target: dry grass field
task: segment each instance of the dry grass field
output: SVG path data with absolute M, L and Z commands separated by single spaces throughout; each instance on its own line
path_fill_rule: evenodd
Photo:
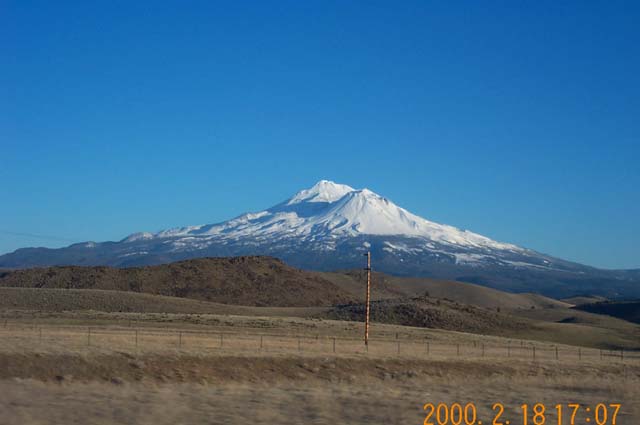
M 289 269 L 276 273 L 284 265 L 260 262 L 203 265 L 211 276 L 228 269 L 240 279 L 223 294 L 221 283 L 208 288 L 198 263 L 179 263 L 172 271 L 193 277 L 198 284 L 192 287 L 175 286 L 165 268 L 130 271 L 149 287 L 139 292 L 136 280 L 105 269 L 44 269 L 18 275 L 18 287 L 0 287 L 0 425 L 35 424 L 313 424 L 422 424 L 425 420 L 424 403 L 475 403 L 478 422 L 493 423 L 495 402 L 506 406 L 502 424 L 524 425 L 518 414 L 522 403 L 547 405 L 546 425 L 558 425 L 554 405 L 574 403 L 592 407 L 600 403 L 622 403 L 615 425 L 640 424 L 640 326 L 620 319 L 572 309 L 570 304 L 531 294 L 510 294 L 470 284 L 423 279 L 396 278 L 375 274 L 370 346 L 363 346 L 362 276 L 358 272 L 313 274 Z M 332 283 L 340 291 L 327 291 L 305 304 L 289 288 L 303 283 L 303 292 L 320 284 Z M 276 286 L 275 296 L 264 297 L 261 290 L 244 291 L 244 285 L 258 278 L 257 288 Z M 576 424 L 588 424 L 585 410 L 578 415 Z M 289 293 L 281 304 L 278 294 Z M 335 297 L 347 303 L 333 303 Z
M 146 424 L 338 424 L 422 424 L 425 418 L 422 407 L 426 403 L 475 403 L 478 410 L 478 419 L 490 424 L 495 412 L 490 407 L 496 402 L 504 403 L 506 409 L 503 418 L 518 424 L 518 406 L 525 402 L 533 403 L 542 402 L 551 407 L 557 403 L 580 403 L 591 406 L 601 402 L 623 403 L 616 424 L 635 425 L 639 414 L 638 377 L 619 379 L 615 373 L 584 379 L 576 370 L 574 376 L 562 377 L 544 376 L 544 371 L 535 370 L 516 378 L 494 371 L 494 376 L 466 375 L 453 364 L 440 365 L 440 376 L 394 377 L 386 380 L 355 375 L 340 381 L 283 378 L 276 382 L 240 382 L 233 380 L 211 383 L 144 382 L 115 384 L 95 381 L 76 383 L 47 383 L 31 380 L 0 381 L 1 424 L 53 424 L 78 425 L 127 423 Z M 546 423 L 557 423 L 555 411 L 550 407 Z M 587 415 L 579 415 L 578 419 L 583 423 Z M 473 365 L 476 371 L 487 365 Z
M 348 320 L 362 322 L 364 315 L 363 304 L 353 304 L 331 307 L 263 307 L 222 304 L 191 299 L 122 291 L 96 290 L 14 288 L 0 288 L 0 320 L 5 318 L 27 322 L 42 320 L 81 325 L 119 322 L 128 326 L 131 320 L 142 323 L 161 323 L 165 325 L 185 326 L 198 325 L 209 328 L 229 321 L 228 317 L 245 317 L 232 322 L 235 328 L 253 323 L 260 328 L 272 328 L 282 321 L 295 330 L 297 326 L 316 328 L 320 319 Z M 391 324 L 402 325 L 396 332 L 404 333 L 416 326 L 510 338 L 534 340 L 594 348 L 640 350 L 640 325 L 611 317 L 580 311 L 557 305 L 546 308 L 522 308 L 497 310 L 430 297 L 381 300 L 373 303 L 372 318 L 381 333 Z M 338 337 L 343 332 L 340 325 L 328 332 Z M 349 329 L 360 327 L 358 323 L 348 323 L 343 326 Z M 470 287 L 470 294 L 476 293 L 476 288 Z M 314 332 L 323 332 L 328 326 Z
M 214 315 L 144 314 L 83 312 L 36 314 L 4 311 L 0 329 L 0 424 L 236 424 L 249 422 L 257 424 L 342 423 L 422 424 L 425 418 L 422 407 L 425 403 L 475 403 L 482 423 L 491 423 L 494 402 L 505 404 L 505 418 L 516 424 L 521 403 L 545 403 L 549 411 L 547 421 L 553 420 L 556 403 L 623 403 L 617 424 L 637 424 L 640 417 L 640 360 L 635 352 L 627 352 L 622 359 L 618 353 L 589 348 L 455 332 L 375 323 L 368 352 L 360 341 L 362 323 L 303 318 Z

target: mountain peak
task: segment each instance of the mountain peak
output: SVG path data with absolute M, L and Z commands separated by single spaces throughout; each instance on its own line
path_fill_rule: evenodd
M 286 204 L 289 205 L 305 202 L 319 202 L 330 203 L 338 200 L 348 193 L 353 192 L 355 189 L 347 185 L 337 183 L 327 180 L 321 180 L 310 188 L 302 190 L 292 197 Z
M 255 213 L 249 213 L 223 223 L 170 229 L 151 235 L 143 233 L 132 235 L 124 241 L 145 241 L 154 238 L 188 238 L 169 242 L 175 250 L 192 249 L 195 243 L 200 248 L 220 242 L 228 243 L 250 238 L 261 241 L 289 240 L 294 237 L 303 240 L 323 241 L 330 246 L 336 238 L 363 235 L 383 235 L 419 238 L 426 243 L 432 242 L 458 248 L 520 250 L 517 246 L 497 242 L 477 234 L 451 226 L 435 223 L 413 214 L 374 192 L 368 189 L 357 189 L 327 180 L 321 180 L 312 187 L 299 192 L 290 199 L 267 210 Z

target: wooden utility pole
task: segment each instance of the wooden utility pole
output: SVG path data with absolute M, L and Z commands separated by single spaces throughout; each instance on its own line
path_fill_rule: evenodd
M 371 276 L 371 252 L 369 251 L 365 254 L 367 257 L 367 266 L 365 270 L 367 271 L 367 281 L 366 302 L 365 325 L 365 329 L 364 342 L 368 347 L 369 331 L 370 309 L 370 298 Z

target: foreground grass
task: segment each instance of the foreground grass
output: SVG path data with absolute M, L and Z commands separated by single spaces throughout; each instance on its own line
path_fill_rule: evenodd
M 522 403 L 544 403 L 550 408 L 546 421 L 556 420 L 552 406 L 558 403 L 579 403 L 593 406 L 599 403 L 623 403 L 617 424 L 638 424 L 640 400 L 638 377 L 610 375 L 590 376 L 547 376 L 537 373 L 515 379 L 505 376 L 468 375 L 464 378 L 454 369 L 443 368 L 440 376 L 409 377 L 400 375 L 385 379 L 354 375 L 345 380 L 289 379 L 282 378 L 274 382 L 241 382 L 227 380 L 215 383 L 140 382 L 136 383 L 77 382 L 47 383 L 31 380 L 0 380 L 0 424 L 50 424 L 81 425 L 126 423 L 149 424 L 334 424 L 338 423 L 361 424 L 422 424 L 424 419 L 423 403 L 474 403 L 478 409 L 478 417 L 484 423 L 491 423 L 493 403 L 499 402 L 505 405 L 505 418 L 511 418 L 511 423 L 516 423 L 518 408 Z
M 555 421 L 555 404 L 579 403 L 583 405 L 622 403 L 617 425 L 640 424 L 640 361 L 636 358 L 600 357 L 583 348 L 578 359 L 576 347 L 469 334 L 389 325 L 376 325 L 371 351 L 363 352 L 361 341 L 348 339 L 361 335 L 360 323 L 270 317 L 149 315 L 141 316 L 91 314 L 56 315 L 52 317 L 13 317 L 0 331 L 0 424 L 144 424 L 422 424 L 425 418 L 422 407 L 425 403 L 475 403 L 482 423 L 492 423 L 492 405 L 498 401 L 506 407 L 504 418 L 519 425 L 517 415 L 520 404 L 546 403 L 548 425 Z M 332 349 L 332 336 L 341 336 L 336 354 Z M 505 344 L 512 344 L 511 358 L 505 355 Z M 424 353 L 426 340 L 432 344 L 430 354 Z M 225 332 L 224 346 L 218 346 L 220 334 Z M 535 346 L 538 350 L 535 360 L 529 354 Z M 268 335 L 260 350 L 260 335 Z M 401 355 L 396 352 L 398 340 L 402 343 Z M 558 360 L 555 356 L 555 347 L 561 348 Z M 584 414 L 576 423 L 585 423 Z

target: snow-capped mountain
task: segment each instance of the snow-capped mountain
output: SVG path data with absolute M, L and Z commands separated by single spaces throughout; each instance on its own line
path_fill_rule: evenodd
M 308 189 L 302 190 L 287 200 L 263 211 L 245 214 L 225 222 L 176 228 L 153 233 L 145 232 L 133 234 L 118 242 L 82 243 L 55 250 L 39 248 L 23 249 L 0 257 L 0 267 L 20 267 L 67 264 L 93 265 L 100 264 L 122 266 L 154 264 L 195 257 L 262 254 L 277 256 L 295 266 L 323 270 L 362 267 L 362 253 L 372 250 L 375 269 L 396 274 L 437 277 L 464 280 L 505 289 L 544 292 L 548 294 L 574 294 L 574 289 L 567 289 L 567 281 L 608 280 L 619 283 L 634 280 L 628 272 L 603 271 L 558 259 L 507 243 L 499 242 L 475 233 L 424 219 L 398 206 L 388 199 L 367 189 L 355 189 L 349 186 L 323 180 Z
M 467 231 L 429 221 L 411 213 L 383 197 L 367 189 L 357 190 L 349 186 L 323 180 L 312 187 L 301 191 L 288 200 L 269 209 L 255 213 L 247 213 L 224 223 L 193 226 L 171 229 L 153 233 L 137 233 L 125 238 L 122 242 L 137 242 L 143 240 L 162 240 L 170 245 L 173 251 L 200 249 L 217 244 L 229 244 L 248 239 L 252 243 L 272 243 L 289 240 L 311 244 L 318 250 L 332 250 L 339 239 L 366 235 L 377 236 L 383 235 L 416 238 L 416 243 L 427 250 L 433 250 L 436 244 L 447 246 L 456 251 L 479 250 L 491 255 L 499 251 L 522 253 L 527 251 L 513 245 L 494 241 L 486 237 Z M 390 243 L 386 243 L 388 250 L 403 250 Z M 470 257 L 461 257 L 461 261 L 471 261 Z

